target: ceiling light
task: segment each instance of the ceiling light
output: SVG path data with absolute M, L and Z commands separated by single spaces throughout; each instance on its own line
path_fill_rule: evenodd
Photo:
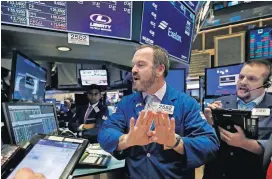
M 64 52 L 68 51 L 71 51 L 71 48 L 64 46 L 60 46 L 56 48 L 60 51 L 66 51 Z

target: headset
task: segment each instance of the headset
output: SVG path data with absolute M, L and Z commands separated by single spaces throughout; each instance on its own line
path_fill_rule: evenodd
M 271 75 L 272 71 L 272 66 L 270 63 L 269 68 L 269 74 L 263 84 L 264 89 L 265 88 L 268 88 L 272 85 L 272 81 L 270 80 L 272 73 Z
M 248 91 L 248 92 L 256 90 L 262 88 L 269 88 L 272 84 L 272 80 L 271 82 L 270 78 L 272 74 L 271 70 L 272 72 L 272 65 L 270 64 L 268 64 L 269 68 L 269 74 L 265 80 L 264 81 L 263 85 L 259 87 L 249 90 Z

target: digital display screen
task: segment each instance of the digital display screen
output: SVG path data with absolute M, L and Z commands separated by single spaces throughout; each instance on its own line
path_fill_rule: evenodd
M 105 70 L 80 70 L 80 74 L 82 86 L 88 86 L 93 84 L 100 85 L 108 85 L 107 75 L 107 71 Z
M 8 177 L 8 179 L 12 179 L 15 175 L 18 170 L 22 168 L 29 168 L 33 170 L 35 172 L 40 173 L 44 175 L 46 179 L 59 179 L 64 171 L 66 167 L 77 150 L 79 144 L 76 144 L 68 142 L 62 142 L 50 140 L 47 140 L 41 139 L 31 150 L 20 163 L 15 169 Z
M 266 28 L 262 28 L 254 30 L 251 30 L 249 33 L 249 58 L 252 59 L 253 59 L 272 58 L 272 27 L 268 27 Z
M 100 36 L 124 39 L 131 39 L 132 11 L 132 1 L 90 1 L 92 2 L 84 1 L 13 1 L 1 1 L 1 18 L 2 23 L 18 25 L 46 29 L 61 31 L 75 32 Z
M 30 140 L 34 135 L 38 133 L 41 134 L 52 134 L 58 132 L 57 121 L 54 110 L 54 105 L 49 104 L 47 105 L 39 105 L 35 104 L 31 105 L 32 104 L 26 105 L 21 105 L 17 104 L 19 105 L 8 105 L 7 110 L 8 110 L 7 114 L 10 115 L 6 117 L 11 125 L 11 132 L 13 133 L 15 140 L 15 144 L 23 144 Z
M 36 64 L 34 63 L 30 60 L 24 57 L 19 54 L 17 54 L 16 59 L 15 77 L 14 88 L 12 96 L 12 99 L 24 101 L 40 102 L 44 102 L 45 92 L 46 79 L 47 75 L 47 71 Z
M 223 67 L 213 68 L 206 69 L 206 74 L 205 72 L 206 80 L 206 95 L 209 96 L 219 96 L 232 94 L 236 94 L 236 85 L 239 78 L 239 74 L 243 66 L 243 64 L 238 64 L 240 65 L 227 66 Z
M 195 16 L 186 6 L 181 3 L 177 1 L 173 2 L 173 1 L 149 1 L 144 3 L 142 18 L 141 33 L 140 43 L 147 44 L 156 45 L 160 46 L 168 51 L 169 55 L 177 59 L 186 63 L 190 63 L 190 59 L 192 39 L 194 26 L 194 22 Z
M 196 12 L 198 7 L 199 1 L 181 1 L 188 6 L 193 12 Z
M 186 77 L 185 76 L 185 69 L 176 69 L 174 70 L 169 70 L 168 72 L 168 76 L 167 74 L 166 80 L 165 80 L 168 85 L 178 90 L 179 91 L 185 92 L 185 84 L 186 86 L 185 81 Z
M 45 99 L 45 102 L 48 103 L 52 104 L 56 104 L 56 99 Z

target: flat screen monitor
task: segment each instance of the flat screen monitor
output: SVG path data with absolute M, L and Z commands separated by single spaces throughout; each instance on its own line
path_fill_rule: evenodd
M 243 64 L 236 64 L 234 65 L 224 66 L 213 68 L 207 68 L 205 69 L 206 85 L 205 84 L 206 92 L 206 97 L 221 96 L 225 95 L 236 94 L 236 85 L 239 78 L 239 74 L 242 68 Z
M 11 78 L 11 89 L 10 87 L 11 100 L 22 101 L 40 102 L 44 102 L 45 94 L 45 90 L 47 74 L 47 70 L 23 54 L 18 51 L 13 51 L 12 66 L 11 73 L 12 71 Z
M 19 164 L 8 177 L 8 179 L 12 179 L 20 168 L 29 168 L 36 172 L 43 174 L 47 179 L 51 179 L 70 178 L 66 175 L 69 175 L 70 171 L 66 171 L 70 162 L 74 163 L 73 161 L 73 157 L 81 144 L 68 142 L 40 139 L 37 144 L 36 144 Z
M 166 83 L 170 86 L 180 91 L 185 92 L 186 90 L 186 82 L 185 84 L 186 78 L 185 69 L 181 68 L 182 69 L 170 69 L 168 72 L 168 74 L 166 78 Z
M 3 1 L 1 4 L 1 23 L 6 24 L 11 24 L 17 26 L 23 26 L 31 28 L 35 28 L 48 30 L 68 32 L 92 35 L 114 38 L 130 40 L 132 35 L 132 23 L 133 3 L 130 1 L 11 1 Z M 75 39 L 79 37 L 72 35 L 72 39 Z
M 98 69 L 100 70 L 80 70 L 80 74 L 81 82 L 82 86 L 89 86 L 93 84 L 99 85 L 102 86 L 107 86 L 108 84 L 108 77 L 107 70 L 103 69 Z
M 253 29 L 247 32 L 247 40 L 248 38 L 247 47 L 247 55 L 249 60 L 254 59 L 272 59 L 272 27 L 265 27 L 261 28 Z
M 45 102 L 48 103 L 52 104 L 56 104 L 56 99 L 45 99 Z
M 56 110 L 60 110 L 61 108 L 61 102 L 60 101 L 56 101 L 55 105 L 56 109 Z
M 119 102 L 119 91 L 111 91 L 113 92 L 109 92 L 105 93 L 107 94 L 107 99 L 106 100 L 108 101 L 106 101 L 108 105 L 114 104 L 118 102 Z
M 58 130 L 57 118 L 55 110 L 54 104 L 42 103 L 44 104 L 24 103 L 3 103 L 3 109 L 5 116 L 7 126 L 11 143 L 16 144 L 22 145 L 27 142 L 36 134 L 57 134 Z
M 160 46 L 164 48 L 168 51 L 169 55 L 177 59 L 186 63 L 190 63 L 191 49 L 193 33 L 195 18 L 195 14 L 190 10 L 185 5 L 178 1 L 147 1 L 144 2 L 141 28 L 140 43 L 147 44 L 156 45 Z

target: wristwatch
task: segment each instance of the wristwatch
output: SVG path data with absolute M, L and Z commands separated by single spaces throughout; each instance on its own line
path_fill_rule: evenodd
M 169 149 L 173 149 L 177 147 L 179 145 L 181 138 L 179 135 L 176 135 L 176 140 L 177 140 L 174 146 L 165 146 Z

